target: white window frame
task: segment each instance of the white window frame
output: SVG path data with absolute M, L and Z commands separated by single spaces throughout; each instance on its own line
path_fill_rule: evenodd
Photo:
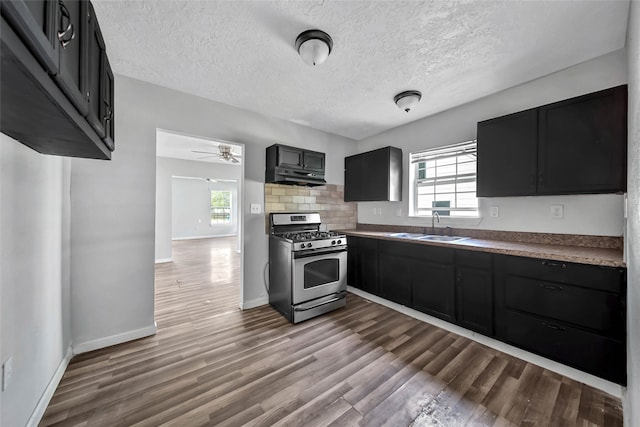
M 475 207 L 457 207 L 458 194 L 464 194 L 477 193 L 477 140 L 472 140 L 460 143 L 414 152 L 409 154 L 410 170 L 410 202 L 411 216 L 420 217 L 433 217 L 433 210 L 452 219 L 479 218 L 479 209 L 477 195 Z M 419 187 L 433 187 L 433 195 L 437 194 L 438 185 L 453 184 L 455 190 L 449 194 L 454 194 L 454 206 L 447 207 L 441 206 L 419 207 Z M 438 162 L 455 157 L 455 175 L 438 176 L 437 172 Z M 458 169 L 461 165 L 469 163 L 468 155 L 476 157 L 476 170 L 471 173 L 458 173 Z M 474 191 L 458 191 L 458 185 L 471 182 L 476 183 Z M 419 179 L 419 170 L 423 170 L 421 163 L 425 163 L 426 170 L 424 179 Z M 426 167 L 426 162 L 432 163 L 436 162 L 434 167 Z
M 210 201 L 209 199 L 210 213 L 210 226 L 231 225 L 233 222 L 233 196 L 232 191 L 228 190 L 220 190 L 212 189 L 209 191 Z M 229 218 L 227 221 L 221 222 L 214 222 L 213 216 L 213 212 L 214 208 L 211 204 L 212 192 L 223 193 L 229 193 L 229 204 L 228 208 Z M 222 209 L 227 209 L 226 207 L 222 207 Z

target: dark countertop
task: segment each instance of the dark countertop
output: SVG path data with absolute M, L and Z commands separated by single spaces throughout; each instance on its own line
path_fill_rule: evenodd
M 519 242 L 470 238 L 452 242 L 430 241 L 393 237 L 389 236 L 392 232 L 356 230 L 340 230 L 347 235 L 380 239 L 386 240 L 429 245 L 510 255 L 596 265 L 615 267 L 626 267 L 623 258 L 623 253 L 621 249 L 602 248 L 551 244 Z

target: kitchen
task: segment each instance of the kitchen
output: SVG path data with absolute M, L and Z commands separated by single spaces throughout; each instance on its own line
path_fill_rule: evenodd
M 193 135 L 206 135 L 246 144 L 244 194 L 246 205 L 264 202 L 265 148 L 279 141 L 327 153 L 326 179 L 330 184 L 343 185 L 344 157 L 388 145 L 401 147 L 406 157 L 410 152 L 473 139 L 478 121 L 623 84 L 629 84 L 629 130 L 628 219 L 625 227 L 618 195 L 563 197 L 565 220 L 550 219 L 548 206 L 555 203 L 546 197 L 508 198 L 480 202 L 480 211 L 487 214 L 492 206 L 499 206 L 500 217 L 483 216 L 483 229 L 619 236 L 626 227 L 629 325 L 638 325 L 637 267 L 638 221 L 637 189 L 638 109 L 638 4 L 632 1 L 629 11 L 630 21 L 618 49 L 529 82 L 488 88 L 485 97 L 418 120 L 405 113 L 405 125 L 357 141 L 202 98 L 121 75 L 116 70 L 116 150 L 111 162 L 39 156 L 2 135 L 2 350 L 3 363 L 21 341 L 16 331 L 41 331 L 43 341 L 29 341 L 30 355 L 14 362 L 14 387 L 27 369 L 34 372 L 26 382 L 34 385 L 19 405 L 10 398 L 11 388 L 2 393 L 2 415 L 17 407 L 21 416 L 31 414 L 61 360 L 65 359 L 72 336 L 76 351 L 89 350 L 154 333 L 153 283 L 155 134 L 157 128 L 180 130 Z M 264 215 L 251 215 L 246 208 L 244 216 L 244 259 L 263 262 L 245 262 L 243 269 L 243 309 L 266 304 L 262 275 L 268 252 Z M 408 218 L 408 192 L 401 202 L 367 202 L 358 207 L 358 222 L 365 223 L 427 226 L 431 220 Z M 629 402 L 638 401 L 638 343 L 630 328 L 628 384 L 624 417 L 630 426 L 638 418 Z M 291 39 L 280 50 L 294 53 L 291 67 L 305 74 L 310 70 L 295 53 Z M 337 65 L 341 47 L 336 43 L 332 55 L 314 71 L 321 73 Z M 393 92 L 379 103 L 389 103 L 384 116 L 403 113 L 393 104 Z M 34 325 L 31 313 L 43 312 L 47 323 Z M 105 5 L 97 11 L 102 23 L 109 8 Z M 27 301 L 20 310 L 10 307 L 23 299 Z M 233 56 L 233 47 L 229 47 L 223 58 Z M 426 91 L 420 105 L 429 105 Z M 104 29 L 109 54 L 110 34 Z M 41 256 L 41 247 L 48 247 L 50 252 Z M 22 284 L 11 288 L 9 282 Z M 115 5 L 109 13 L 117 14 Z

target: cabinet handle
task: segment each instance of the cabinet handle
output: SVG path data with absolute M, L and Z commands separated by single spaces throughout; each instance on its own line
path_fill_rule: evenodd
M 549 261 L 545 260 L 546 261 L 542 261 L 542 265 L 553 267 L 559 267 L 566 268 L 566 264 L 565 263 L 561 263 Z
M 556 325 L 544 322 L 543 321 L 543 325 L 548 328 L 551 329 L 559 331 L 566 331 L 566 328 Z
M 536 175 L 532 174 L 530 176 L 530 184 L 533 185 L 535 184 L 535 176 Z
M 541 283 L 537 285 L 538 286 L 547 290 L 556 291 L 562 291 L 564 287 L 560 286 L 552 285 Z
M 59 6 L 61 14 L 60 19 L 60 28 L 64 28 L 63 30 L 57 32 L 57 37 L 61 44 L 63 48 L 66 48 L 71 41 L 75 38 L 75 34 L 74 27 L 71 21 L 71 17 L 69 12 L 66 6 L 62 0 L 59 1 Z M 68 22 L 65 28 L 64 24 L 65 18 Z
M 544 176 L 543 174 L 539 174 L 538 180 L 539 182 L 539 184 L 543 185 L 544 183 Z

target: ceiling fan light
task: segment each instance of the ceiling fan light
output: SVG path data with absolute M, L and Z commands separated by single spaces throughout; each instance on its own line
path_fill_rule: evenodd
M 333 42 L 330 36 L 326 33 L 320 30 L 308 30 L 299 35 L 296 40 L 296 48 L 303 61 L 310 65 L 315 66 L 324 62 L 328 57 L 331 52 L 333 46 Z
M 399 108 L 407 113 L 413 109 L 417 105 L 421 99 L 422 95 L 420 91 L 411 90 L 409 91 L 401 92 L 394 97 L 394 101 Z

